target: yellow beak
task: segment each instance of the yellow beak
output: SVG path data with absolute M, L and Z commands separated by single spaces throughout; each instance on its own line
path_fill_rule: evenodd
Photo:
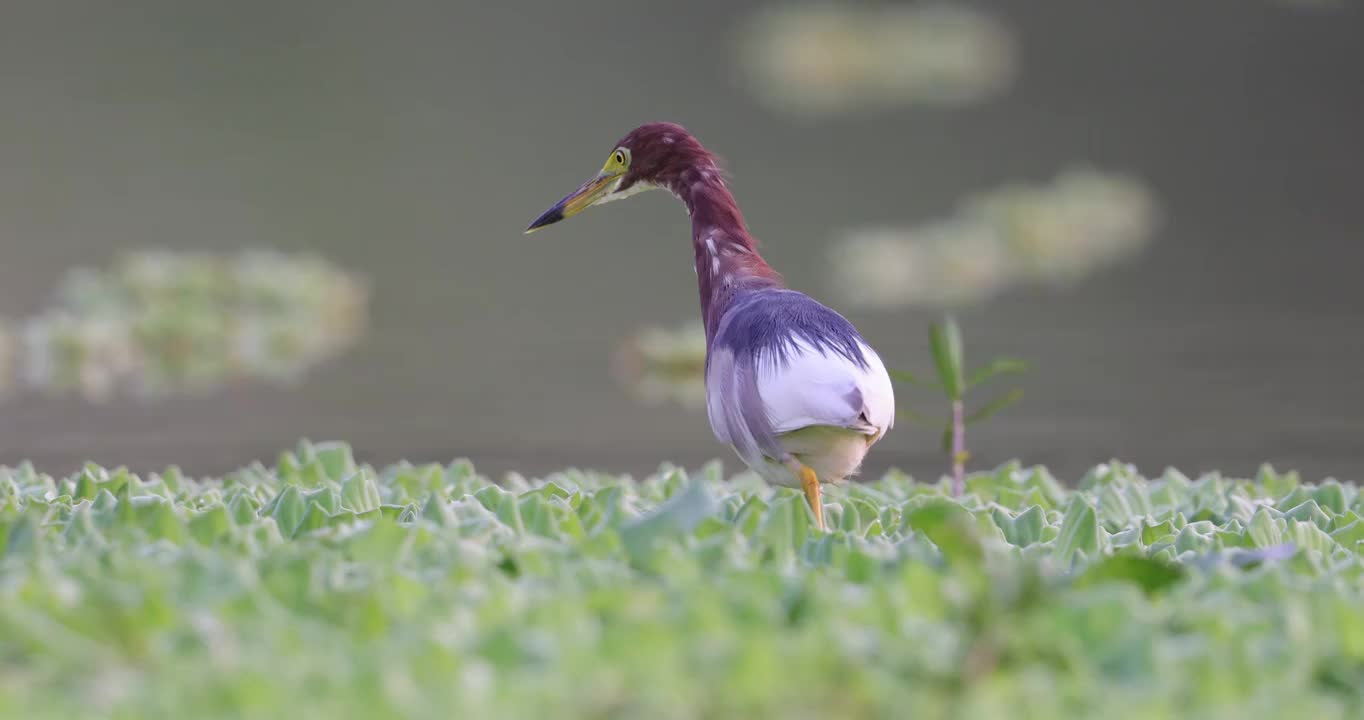
M 546 226 L 578 214 L 596 202 L 615 187 L 615 182 L 622 174 L 603 171 L 551 207 L 530 224 L 524 233 L 528 234 Z

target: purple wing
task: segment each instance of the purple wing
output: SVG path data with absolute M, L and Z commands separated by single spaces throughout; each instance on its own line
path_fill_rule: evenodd
M 708 356 L 706 377 L 708 415 L 717 438 L 734 446 L 740 457 L 752 466 L 764 457 L 780 460 L 787 455 L 779 439 L 783 433 L 814 425 L 840 427 L 870 435 L 882 434 L 893 424 L 894 402 L 890 381 L 882 363 L 849 322 L 836 312 L 795 291 L 774 289 L 750 292 L 737 298 L 723 316 Z

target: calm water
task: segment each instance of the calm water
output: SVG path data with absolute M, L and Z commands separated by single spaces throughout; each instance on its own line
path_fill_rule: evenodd
M 1021 79 L 1004 98 L 962 111 L 896 111 L 795 123 L 753 104 L 733 75 L 729 30 L 750 5 L 723 3 L 541 2 L 459 8 L 428 2 L 341 8 L 335 2 L 242 3 L 190 10 L 175 2 L 55 4 L 25 0 L 0 12 L 0 315 L 19 316 L 38 306 L 63 269 L 137 247 L 318 249 L 374 281 L 373 330 L 363 346 L 291 390 L 241 386 L 206 398 L 102 406 L 25 396 L 0 404 L 0 463 L 29 458 L 56 472 L 89 458 L 151 469 L 174 461 L 194 472 L 218 472 L 274 453 L 300 437 L 348 439 L 370 461 L 472 459 L 486 470 L 539 472 L 569 465 L 642 473 L 664 459 L 692 463 L 720 454 L 702 413 L 639 406 L 613 382 L 606 359 L 618 339 L 642 325 L 683 321 L 697 312 L 685 213 L 662 193 L 612 205 L 528 238 L 519 232 L 538 212 L 597 168 L 616 137 L 643 120 L 682 121 L 729 161 L 735 191 L 768 257 L 795 287 L 832 300 L 821 262 L 834 232 L 853 223 L 919 221 L 949 213 L 956 198 L 1012 179 L 1045 180 L 1075 160 L 1142 177 L 1161 196 L 1167 220 L 1147 254 L 1066 294 L 1026 289 L 962 315 L 970 352 L 1015 354 L 1033 361 L 1025 402 L 972 437 L 981 464 L 1017 457 L 1071 474 L 1116 455 L 1154 473 L 1166 466 L 1250 472 L 1261 462 L 1350 479 L 1364 477 L 1364 188 L 1360 128 L 1364 126 L 1364 11 L 1295 12 L 1267 0 L 1221 0 L 1173 10 L 1146 3 L 988 3 L 1016 28 L 1023 45 Z M 926 368 L 925 312 L 848 313 L 893 365 Z M 893 464 L 921 472 L 938 470 L 935 433 L 900 426 L 870 457 L 868 472 Z

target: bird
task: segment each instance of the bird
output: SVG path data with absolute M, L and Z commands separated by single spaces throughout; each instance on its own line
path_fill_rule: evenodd
M 628 132 L 613 147 L 600 171 L 537 217 L 524 232 L 528 234 L 574 216 L 591 207 L 660 188 L 682 201 L 691 219 L 693 256 L 706 342 L 704 377 L 707 417 L 716 439 L 730 446 L 744 464 L 772 484 L 801 489 L 819 532 L 826 532 L 820 483 L 839 484 L 858 473 L 865 455 L 895 424 L 895 401 L 891 379 L 880 357 L 847 318 L 806 294 L 787 287 L 781 275 L 764 260 L 731 191 L 717 156 L 680 124 L 650 121 Z

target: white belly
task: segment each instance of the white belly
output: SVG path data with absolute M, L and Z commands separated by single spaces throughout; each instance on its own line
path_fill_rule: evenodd
M 864 458 L 870 448 L 879 438 L 849 429 L 826 426 L 809 426 L 779 436 L 781 443 L 800 462 L 812 469 L 821 483 L 840 483 L 857 473 Z M 760 466 L 751 468 L 771 483 L 785 486 L 800 487 L 800 480 L 787 465 L 765 458 Z

